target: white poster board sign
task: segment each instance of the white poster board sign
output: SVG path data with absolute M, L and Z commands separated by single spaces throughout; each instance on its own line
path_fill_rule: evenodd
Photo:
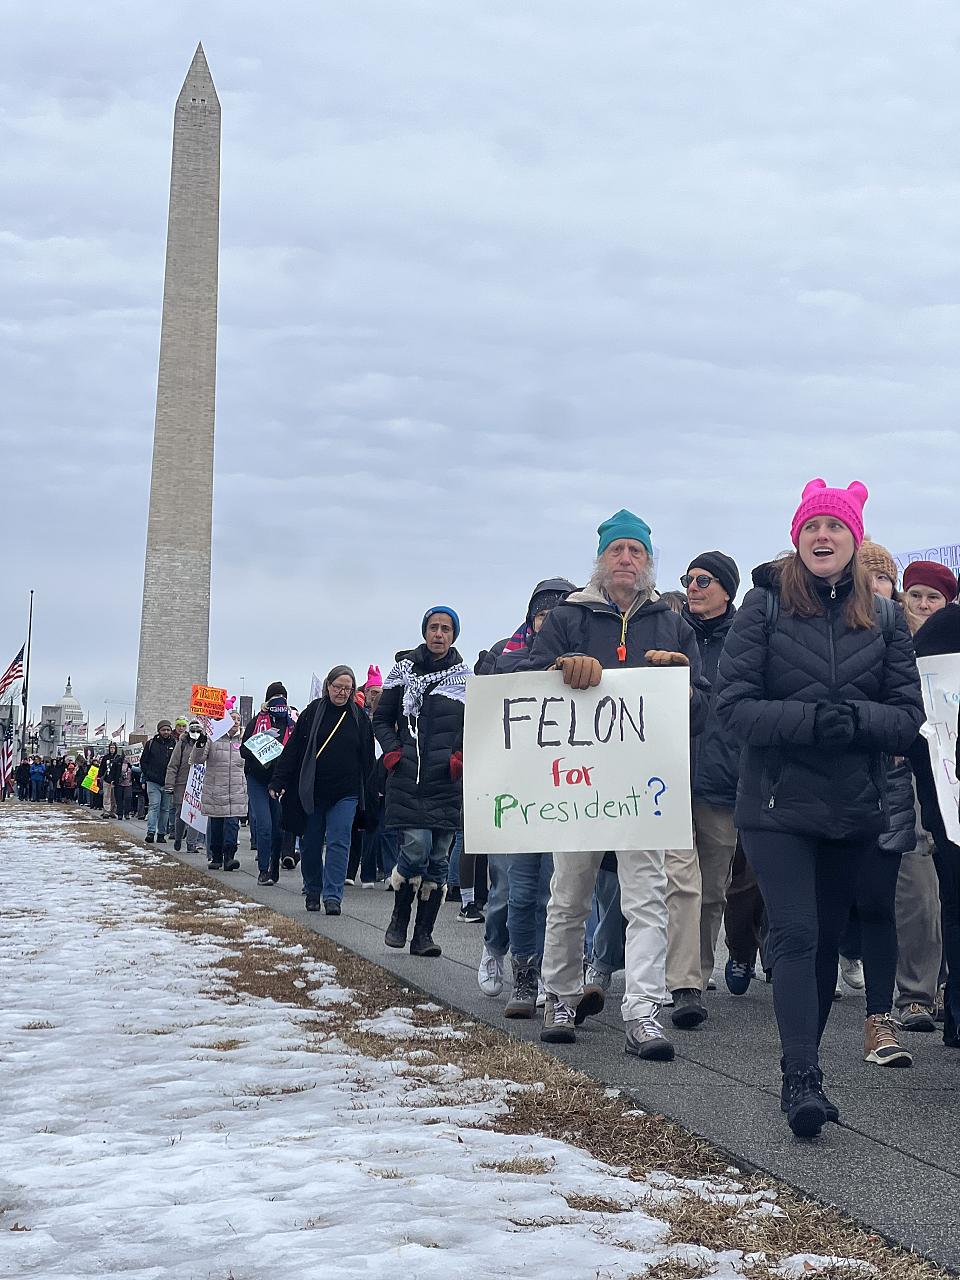
M 956 774 L 958 715 L 960 711 L 960 653 L 918 659 L 927 721 L 920 732 L 927 739 L 940 809 L 948 837 L 952 842 L 960 844 L 960 786 Z
M 205 764 L 192 764 L 188 777 L 180 813 L 181 820 L 199 832 L 206 833 L 207 818 L 201 813 L 201 801 L 203 782 L 205 771 Z
M 224 717 L 220 720 L 211 721 L 208 735 L 212 741 L 217 741 L 231 731 L 235 723 L 232 712 L 228 711 Z
M 464 734 L 464 846 L 470 853 L 568 852 L 693 847 L 690 791 L 689 676 L 688 668 L 642 668 L 604 672 L 600 686 L 579 692 L 564 685 L 558 671 L 480 677 L 468 682 Z
M 269 730 L 253 735 L 243 744 L 258 761 L 261 765 L 265 766 L 282 754 L 283 745 Z

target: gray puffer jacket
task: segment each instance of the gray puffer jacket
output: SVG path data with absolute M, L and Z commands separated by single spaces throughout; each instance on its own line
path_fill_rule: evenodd
M 191 766 L 192 751 L 196 745 L 185 731 L 180 737 L 171 753 L 166 772 L 165 790 L 173 793 L 175 806 L 178 812 L 183 800 Z
M 206 765 L 201 798 L 201 810 L 206 817 L 241 817 L 246 815 L 248 805 L 244 763 L 240 750 L 241 743 L 238 735 L 224 737 L 216 741 L 207 740 L 195 747 L 191 755 L 191 763 Z

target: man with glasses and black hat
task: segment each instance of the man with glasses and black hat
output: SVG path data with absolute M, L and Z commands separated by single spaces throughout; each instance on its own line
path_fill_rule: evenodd
M 739 745 L 729 740 L 719 726 L 712 703 L 720 652 L 737 611 L 733 600 L 739 588 L 739 571 L 733 559 L 718 550 L 696 555 L 680 580 L 688 599 L 681 616 L 693 627 L 701 657 L 702 673 L 710 688 L 706 727 L 693 741 L 692 797 L 695 849 L 667 851 L 668 917 L 667 985 L 673 996 L 672 1023 L 679 1028 L 693 1028 L 709 1016 L 702 997 L 711 976 L 737 839 L 733 816 L 739 769 Z

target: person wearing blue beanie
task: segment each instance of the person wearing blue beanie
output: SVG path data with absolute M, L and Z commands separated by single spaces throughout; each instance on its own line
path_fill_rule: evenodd
M 460 621 L 457 613 L 450 606 L 441 604 L 429 608 L 423 616 L 421 630 L 422 635 L 426 640 L 428 623 L 433 616 L 439 613 L 446 614 L 451 620 L 453 628 L 453 642 L 456 643 L 460 633 Z
M 640 542 L 645 548 L 652 562 L 653 552 L 650 526 L 642 519 L 626 509 L 621 509 L 599 525 L 598 530 L 599 537 L 598 558 L 614 542 L 620 539 L 630 539 Z

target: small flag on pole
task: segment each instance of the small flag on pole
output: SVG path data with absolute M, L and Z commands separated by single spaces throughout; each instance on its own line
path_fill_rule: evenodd
M 111 737 L 115 739 L 122 738 L 125 731 L 125 719 L 118 728 L 112 732 Z
M 1 698 L 6 690 L 23 678 L 23 669 L 24 647 L 23 645 L 18 654 L 2 676 L 0 676 L 0 696 Z
M 106 721 L 104 721 L 95 731 L 96 736 L 99 737 L 105 735 L 106 731 Z

